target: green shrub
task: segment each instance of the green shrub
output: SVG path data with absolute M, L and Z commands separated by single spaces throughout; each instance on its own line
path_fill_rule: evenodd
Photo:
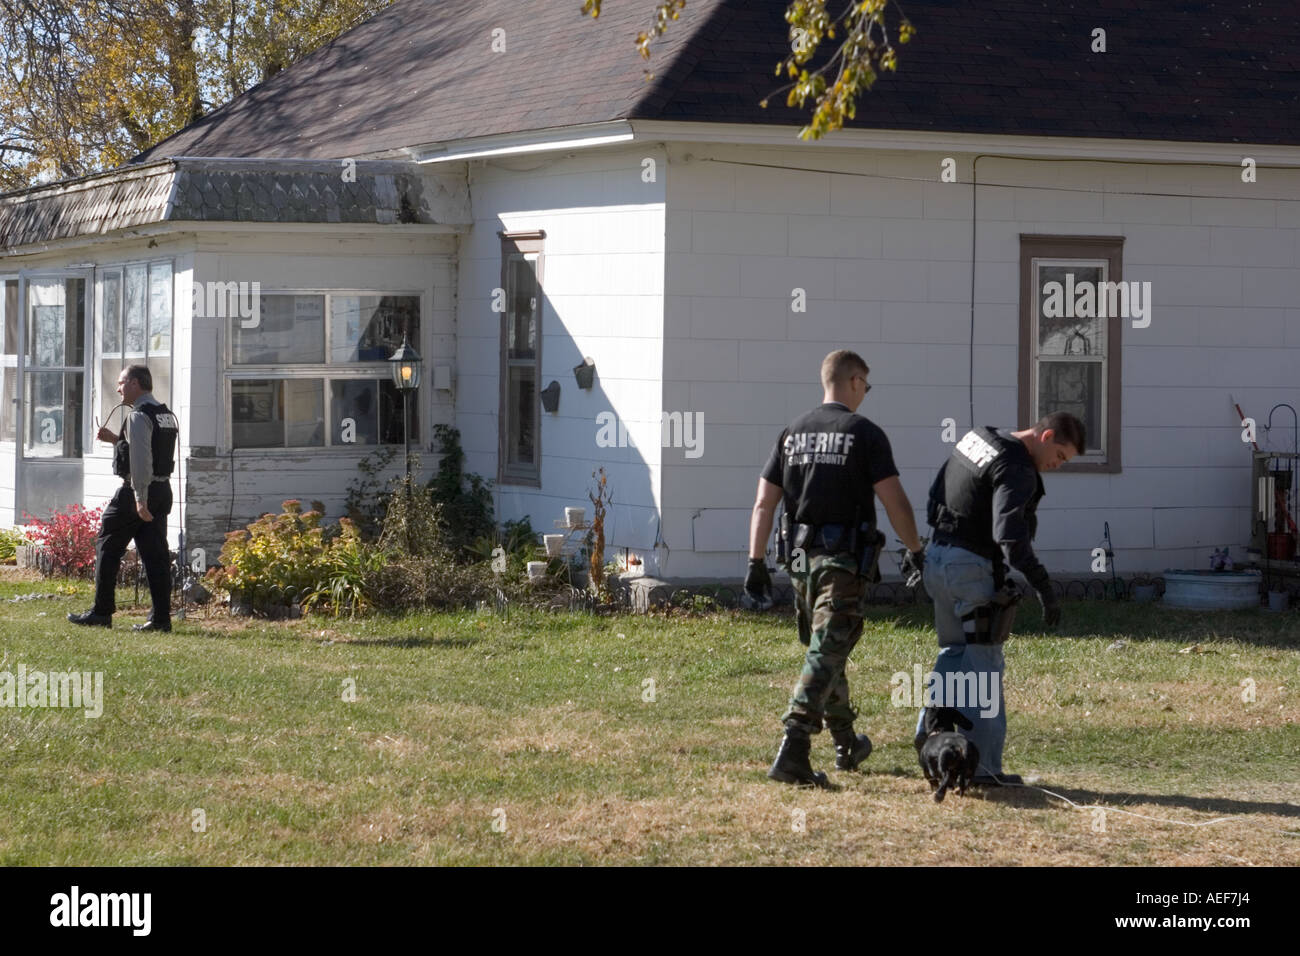
M 390 557 L 383 550 L 364 541 L 357 526 L 348 518 L 340 520 L 340 533 L 332 541 L 324 556 L 324 578 L 309 595 L 306 602 L 308 606 L 324 606 L 331 609 L 336 617 L 346 610 L 350 616 L 371 609 L 372 603 L 366 589 L 367 578 L 387 562 Z
M 372 608 L 377 603 L 371 586 L 374 575 L 393 558 L 396 549 L 366 541 L 358 525 L 351 518 L 342 518 L 330 535 L 321 525 L 321 513 L 316 510 L 303 512 L 299 500 L 284 501 L 282 515 L 265 514 L 245 529 L 229 533 L 220 555 L 221 566 L 210 570 L 206 578 L 211 584 L 250 604 L 254 611 L 267 611 L 280 606 L 297 604 L 352 616 Z M 406 519 L 400 503 L 390 510 L 396 520 Z M 426 514 L 424 527 L 436 529 L 436 522 Z
M 435 504 L 439 505 L 440 521 L 446 545 L 458 557 L 472 561 L 476 556 L 476 544 L 481 538 L 494 536 L 496 530 L 493 513 L 490 482 L 475 474 L 463 472 L 465 456 L 460 444 L 460 432 L 448 425 L 435 425 L 434 431 L 440 443 L 442 456 L 436 473 L 427 484 Z
M 321 514 L 316 511 L 303 512 L 301 502 L 289 500 L 282 503 L 282 515 L 265 514 L 245 529 L 228 533 L 220 555 L 220 566 L 209 571 L 207 579 L 217 587 L 240 596 L 257 610 L 264 610 L 271 606 L 300 601 L 317 591 L 329 577 L 330 564 L 321 526 Z
M 382 530 L 383 520 L 388 508 L 388 500 L 391 494 L 391 482 L 379 477 L 387 469 L 397 451 L 394 446 L 381 446 L 377 451 L 362 458 L 357 467 L 362 476 L 349 484 L 344 509 L 347 516 L 356 525 L 364 541 L 376 541 Z
M 0 529 L 0 564 L 14 564 L 16 560 L 16 547 L 25 546 L 32 543 L 16 528 Z
M 446 535 L 441 518 L 442 507 L 435 503 L 429 487 L 418 485 L 404 477 L 393 482 L 393 489 L 388 498 L 388 506 L 379 540 L 379 547 L 384 550 L 410 555 L 442 556 L 450 550 L 445 539 Z

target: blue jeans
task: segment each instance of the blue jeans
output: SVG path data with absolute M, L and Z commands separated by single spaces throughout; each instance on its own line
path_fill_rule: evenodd
M 943 681 L 935 684 L 934 697 L 943 706 L 953 706 L 974 723 L 971 731 L 958 728 L 979 750 L 981 774 L 1002 773 L 1002 756 L 1006 733 L 1006 719 L 1003 690 L 1004 655 L 1002 645 L 967 644 L 961 617 L 979 606 L 990 602 L 994 593 L 992 561 L 967 550 L 949 545 L 930 543 L 925 551 L 924 584 L 934 603 L 935 623 L 940 649 L 934 668 Z M 925 707 L 918 716 L 917 735 L 923 734 Z

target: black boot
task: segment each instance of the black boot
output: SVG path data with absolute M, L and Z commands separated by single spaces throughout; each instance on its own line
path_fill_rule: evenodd
M 810 747 L 810 739 L 805 735 L 786 732 L 775 760 L 768 773 L 768 778 L 781 782 L 806 786 L 827 787 L 827 778 L 825 773 L 813 771 L 809 763 Z
M 99 614 L 93 608 L 79 614 L 68 613 L 67 617 L 68 621 L 72 623 L 84 626 L 95 626 L 111 628 L 111 616 Z
M 848 771 L 855 771 L 861 763 L 865 761 L 872 751 L 872 743 L 866 734 L 855 735 L 851 726 L 840 730 L 831 730 L 831 736 L 835 746 L 836 754 L 835 766 L 837 770 Z

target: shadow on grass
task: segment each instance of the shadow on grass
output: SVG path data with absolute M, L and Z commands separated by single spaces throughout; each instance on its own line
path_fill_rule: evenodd
M 1253 801 L 1216 797 L 1197 797 L 1178 794 L 1142 794 L 1127 792 L 1106 792 L 1065 788 L 1046 782 L 1040 785 L 1081 806 L 1100 806 L 1106 809 L 1126 809 L 1133 805 L 1156 805 L 1218 815 L 1266 814 L 1300 819 L 1300 806 L 1286 803 Z M 1062 807 L 1060 801 L 1029 785 L 991 788 L 975 788 L 971 792 L 991 801 L 1020 807 L 1037 808 Z
M 1013 637 L 1100 638 L 1140 641 L 1166 641 L 1185 644 L 1229 640 L 1260 647 L 1300 650 L 1300 616 L 1293 612 L 1275 613 L 1260 609 L 1236 611 L 1206 611 L 1171 608 L 1158 603 L 1139 605 L 1128 601 L 1064 600 L 1062 625 L 1050 632 L 1041 628 L 1041 612 L 1035 598 L 1030 593 L 1019 604 Z M 899 626 L 934 631 L 932 607 L 919 605 L 898 608 L 873 607 L 867 611 L 867 620 L 877 622 L 896 621 Z
M 482 637 L 440 637 L 418 636 L 384 636 L 386 637 L 357 638 L 339 642 L 355 646 L 412 648 L 467 648 L 482 642 Z

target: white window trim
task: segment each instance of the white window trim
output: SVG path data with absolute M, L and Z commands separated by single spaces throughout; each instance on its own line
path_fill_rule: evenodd
M 237 317 L 223 319 L 222 331 L 224 339 L 221 424 L 223 433 L 223 455 L 252 458 L 281 458 L 287 456 L 354 455 L 358 460 L 384 447 L 397 447 L 401 444 L 330 444 L 332 413 L 331 389 L 323 387 L 323 416 L 325 424 L 325 443 L 321 445 L 238 448 L 233 445 L 233 397 L 232 382 L 240 380 L 301 379 L 326 382 L 333 379 L 372 380 L 378 379 L 392 381 L 391 365 L 385 360 L 343 365 L 324 363 L 281 365 L 264 365 L 235 364 L 232 323 Z M 261 287 L 260 295 L 322 296 L 325 300 L 323 318 L 324 355 L 328 358 L 330 351 L 330 297 L 364 296 L 417 298 L 419 302 L 420 340 L 427 335 L 430 296 L 427 290 L 408 290 L 344 288 L 324 289 Z M 411 443 L 416 452 L 423 446 L 427 415 L 421 415 L 419 405 L 415 407 L 418 431 Z M 425 351 L 422 341 L 410 343 L 424 356 Z
M 91 388 L 87 406 L 92 410 L 89 422 L 91 450 L 83 457 L 112 460 L 112 448 L 97 439 L 94 421 L 100 410 L 100 396 L 115 390 L 116 382 L 109 384 L 102 381 L 102 372 L 105 355 L 102 349 L 102 334 L 104 315 L 104 278 L 114 272 L 119 275 L 118 319 L 122 326 L 119 332 L 122 351 L 112 355 L 120 355 L 125 364 L 145 364 L 149 355 L 148 346 L 151 300 L 151 268 L 155 265 L 169 264 L 171 268 L 171 291 L 172 309 L 169 348 L 166 354 L 169 360 L 169 386 L 174 393 L 176 360 L 175 355 L 177 321 L 176 294 L 177 265 L 175 257 L 143 258 L 96 266 L 94 278 L 94 297 L 95 313 L 92 328 Z M 145 307 L 145 352 L 125 351 L 125 321 L 126 269 L 137 266 L 146 266 Z M 166 397 L 170 403 L 175 395 L 170 394 Z

